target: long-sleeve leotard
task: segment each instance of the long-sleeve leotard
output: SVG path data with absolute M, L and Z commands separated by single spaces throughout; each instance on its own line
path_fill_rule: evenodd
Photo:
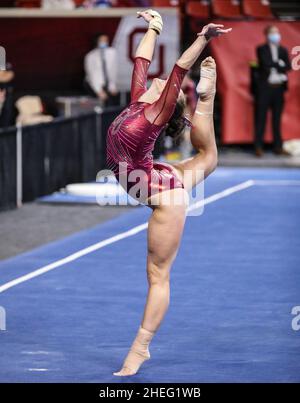
M 171 117 L 174 111 L 181 86 L 184 77 L 187 72 L 188 71 L 175 64 L 162 93 L 157 101 L 150 105 L 145 105 L 145 115 L 150 122 L 156 125 L 163 125 L 167 123 Z M 131 102 L 136 102 L 147 90 L 147 76 L 150 64 L 150 61 L 144 58 L 139 57 L 135 59 L 132 77 L 131 90 Z
M 132 75 L 131 86 L 131 103 L 136 102 L 137 102 L 142 95 L 147 91 L 147 80 L 148 72 L 150 65 L 150 61 L 144 58 L 140 57 L 134 59 L 134 66 Z
M 138 101 L 147 90 L 147 77 L 150 61 L 139 56 L 135 60 L 132 78 L 131 93 L 131 103 L 113 122 L 109 128 L 107 140 L 107 159 L 108 167 L 113 170 L 118 180 L 120 175 L 124 170 L 120 169 L 120 163 L 126 163 L 126 175 L 130 174 L 133 170 L 142 169 L 146 174 L 146 180 L 149 194 L 153 194 L 166 189 L 166 185 L 162 185 L 167 176 L 170 181 L 169 188 L 182 187 L 182 185 L 169 165 L 159 164 L 153 164 L 152 152 L 155 142 L 165 125 L 170 119 L 174 111 L 178 97 L 182 81 L 187 71 L 175 64 L 175 65 L 158 100 L 151 104 Z M 129 189 L 135 184 L 128 181 L 127 186 Z

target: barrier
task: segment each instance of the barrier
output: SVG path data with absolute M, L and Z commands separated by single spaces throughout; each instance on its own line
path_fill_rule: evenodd
M 6 210 L 19 206 L 24 202 L 32 201 L 38 197 L 54 192 L 72 182 L 83 182 L 95 180 L 97 172 L 106 166 L 106 133 L 111 121 L 120 113 L 121 107 L 104 110 L 101 114 L 95 112 L 70 118 L 57 118 L 51 122 L 36 125 L 15 127 L 0 131 L 0 211 Z
M 17 152 L 17 127 L 9 128 L 4 132 L 0 131 L 0 211 L 16 207 L 17 203 L 17 158 L 16 154 Z

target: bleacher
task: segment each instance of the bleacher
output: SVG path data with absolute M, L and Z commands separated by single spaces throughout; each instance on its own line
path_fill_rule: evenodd
M 181 12 L 185 16 L 196 19 L 218 18 L 239 19 L 252 19 L 269 18 L 296 19 L 300 18 L 300 2 L 296 1 L 270 0 L 197 0 L 151 0 L 148 2 L 151 7 L 177 7 Z M 38 8 L 43 7 L 43 0 L 3 0 L 0 4 L 0 8 L 8 8 L 12 7 L 23 8 Z M 139 7 L 139 2 L 132 0 L 114 0 L 110 2 L 110 7 Z M 74 8 L 80 8 L 84 7 L 85 0 L 73 0 Z

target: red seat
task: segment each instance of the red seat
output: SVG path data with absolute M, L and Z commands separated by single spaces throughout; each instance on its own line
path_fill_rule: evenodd
M 155 7 L 178 7 L 179 5 L 179 0 L 152 0 L 152 6 Z
M 79 7 L 83 5 L 84 1 L 85 0 L 73 0 L 73 4 L 74 2 L 75 7 Z
M 188 19 L 190 28 L 194 33 L 200 32 L 202 28 L 203 24 L 203 20 L 208 20 L 210 17 L 210 12 L 209 5 L 207 1 L 201 1 L 197 0 L 199 1 L 189 1 L 187 5 L 186 6 L 186 15 L 190 18 Z
M 209 6 L 207 1 L 201 1 L 197 0 L 199 1 L 189 1 L 186 7 L 186 14 L 191 17 L 195 18 L 206 19 L 210 18 L 210 13 Z
M 41 6 L 41 0 L 19 0 L 15 1 L 15 7 L 26 8 L 40 8 Z
M 249 17 L 266 19 L 264 18 L 274 18 L 274 16 L 271 10 L 270 4 L 268 0 L 244 0 L 243 3 L 243 9 L 244 15 L 248 16 Z
M 116 4 L 113 6 L 120 7 L 134 7 L 135 5 L 133 1 L 127 0 L 118 0 Z
M 222 18 L 243 18 L 243 15 L 241 14 L 240 3 L 238 0 L 212 0 L 212 12 L 215 17 Z

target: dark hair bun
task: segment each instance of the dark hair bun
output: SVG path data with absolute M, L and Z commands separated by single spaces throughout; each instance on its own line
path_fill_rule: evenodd
M 186 126 L 184 116 L 185 105 L 185 101 L 183 100 L 178 100 L 176 104 L 175 109 L 171 118 L 165 130 L 165 135 L 169 136 L 175 139 L 178 139 Z

